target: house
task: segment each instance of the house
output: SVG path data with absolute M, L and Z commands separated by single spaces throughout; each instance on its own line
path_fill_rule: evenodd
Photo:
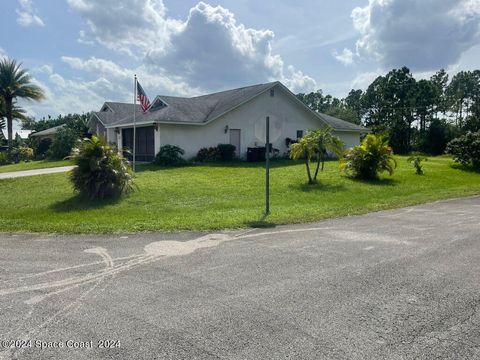
M 271 145 L 282 153 L 287 151 L 286 138 L 295 139 L 301 137 L 308 130 L 328 126 L 332 128 L 334 133 L 349 147 L 359 144 L 361 135 L 369 131 L 368 129 L 312 110 L 305 105 L 280 82 L 261 84 L 189 98 L 166 96 L 158 96 L 153 100 L 151 108 L 144 114 L 138 104 L 135 108 L 136 134 L 136 160 L 151 160 L 163 145 L 175 145 L 185 150 L 185 158 L 195 157 L 200 148 L 205 147 L 216 146 L 221 143 L 235 144 L 237 156 L 245 158 L 248 147 L 264 146 L 264 140 L 257 130 L 263 126 L 266 116 L 270 117 L 275 135 Z M 91 132 L 105 136 L 109 142 L 114 143 L 120 148 L 132 149 L 133 143 L 134 108 L 133 104 L 113 102 L 105 102 L 99 112 L 93 112 L 88 124 Z
M 53 140 L 53 139 L 58 131 L 64 127 L 65 127 L 65 124 L 63 124 L 37 132 L 34 132 L 30 134 L 30 138 L 34 138 L 39 140 L 40 141 L 44 139 L 48 139 Z
M 20 137 L 20 139 L 24 140 L 28 139 L 28 138 L 32 131 L 30 130 L 16 130 L 14 129 L 12 133 L 12 138 L 14 139 L 18 137 L 16 136 Z M 7 129 L 2 129 L 2 134 L 5 139 L 8 139 L 8 133 Z

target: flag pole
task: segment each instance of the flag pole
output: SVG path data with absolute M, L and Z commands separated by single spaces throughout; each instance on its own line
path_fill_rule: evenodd
M 136 154 L 136 109 L 137 93 L 136 95 L 137 87 L 137 78 L 135 73 L 134 78 L 134 98 L 133 117 L 133 163 L 132 168 L 133 166 L 133 172 L 135 172 Z

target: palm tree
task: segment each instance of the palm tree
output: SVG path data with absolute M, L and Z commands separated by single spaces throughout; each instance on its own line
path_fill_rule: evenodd
M 315 182 L 317 177 L 319 169 L 321 163 L 321 171 L 325 170 L 324 169 L 324 164 L 327 157 L 331 154 L 335 155 L 337 158 L 341 158 L 343 151 L 344 143 L 337 137 L 332 134 L 332 130 L 330 127 L 315 130 L 308 133 L 308 136 L 312 136 L 316 140 L 317 144 L 317 164 L 315 173 L 313 179 Z
M 290 157 L 295 160 L 297 160 L 303 157 L 305 161 L 308 179 L 308 183 L 312 184 L 316 183 L 317 176 L 321 165 L 322 172 L 324 168 L 324 163 L 329 153 L 333 153 L 338 157 L 342 156 L 343 144 L 341 140 L 332 134 L 332 129 L 328 127 L 311 131 L 310 131 L 296 143 L 290 145 Z M 317 163 L 315 172 L 312 178 L 310 167 L 310 161 L 315 155 L 317 158 Z
M 17 98 L 21 98 L 29 100 L 36 100 L 38 101 L 44 99 L 44 91 L 39 87 L 31 83 L 31 76 L 26 72 L 28 71 L 20 68 L 22 64 L 12 59 L 5 58 L 0 61 L 0 98 L 2 98 L 5 108 L 5 116 L 7 120 L 8 138 L 8 145 L 10 149 L 12 145 L 12 121 L 15 115 L 15 102 Z

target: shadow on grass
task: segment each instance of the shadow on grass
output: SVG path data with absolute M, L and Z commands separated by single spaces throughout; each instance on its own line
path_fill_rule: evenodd
M 361 179 L 352 177 L 346 176 L 346 178 L 352 181 L 368 185 L 383 186 L 396 186 L 398 182 L 397 180 L 390 178 L 386 178 L 370 180 Z
M 100 209 L 106 206 L 111 205 L 118 203 L 121 199 L 121 197 L 117 197 L 101 200 L 92 200 L 77 194 L 68 199 L 54 203 L 49 208 L 56 212 L 67 212 L 72 211 L 83 210 Z
M 474 173 L 480 173 L 480 169 L 478 170 L 477 170 L 472 166 L 468 166 L 457 163 L 453 163 L 449 166 L 453 169 L 467 172 Z
M 324 191 L 325 192 L 335 192 L 345 190 L 345 186 L 344 185 L 336 184 L 324 184 L 321 182 L 316 182 L 318 183 L 308 184 L 309 183 L 295 184 L 289 185 L 289 187 L 293 190 L 298 190 L 304 192 Z
M 268 215 L 263 214 L 260 219 L 251 221 L 244 222 L 245 225 L 252 228 L 272 228 L 276 227 L 276 224 L 272 222 L 270 222 L 266 220 L 268 216 Z

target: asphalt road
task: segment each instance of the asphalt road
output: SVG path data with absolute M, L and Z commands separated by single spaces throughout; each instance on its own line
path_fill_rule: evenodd
M 475 197 L 339 219 L 312 224 L 209 234 L 188 233 L 100 236 L 0 235 L 0 335 L 3 346 L 14 346 L 0 352 L 1 359 L 377 359 L 480 359 L 480 197 Z

